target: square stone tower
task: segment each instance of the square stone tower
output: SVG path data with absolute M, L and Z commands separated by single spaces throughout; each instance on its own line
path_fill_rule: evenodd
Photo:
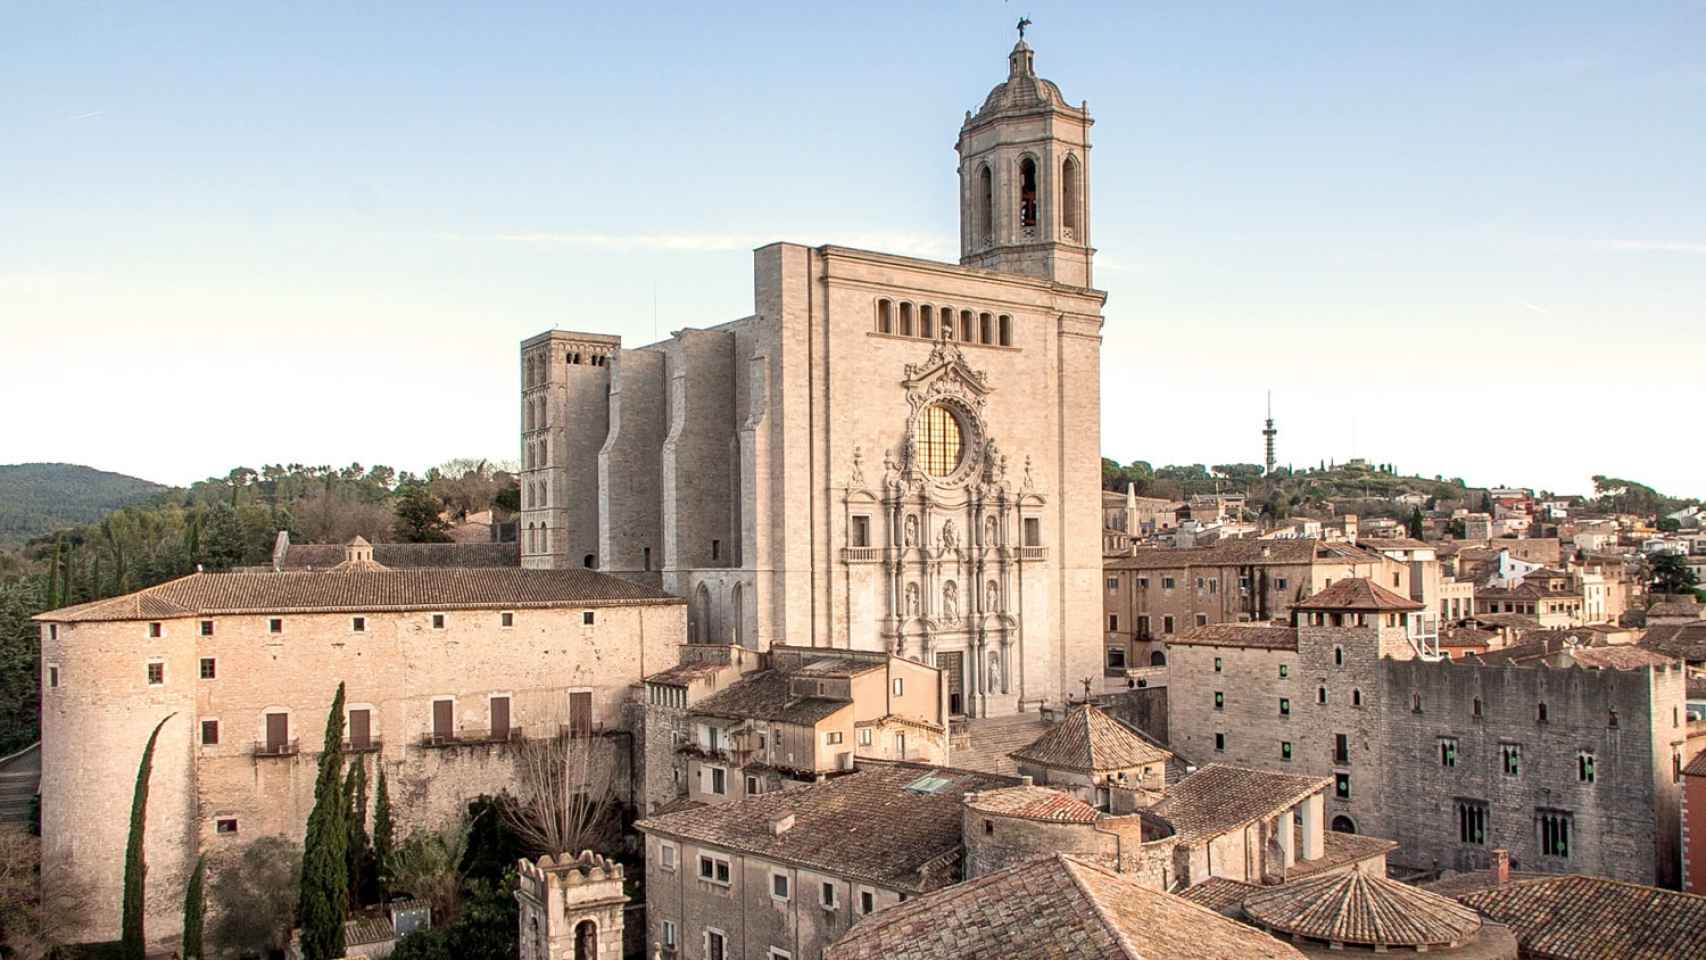
M 520 960 L 620 960 L 623 956 L 623 912 L 629 898 L 623 892 L 623 866 L 586 850 L 577 858 L 558 861 L 548 854 L 535 863 L 525 859 L 519 860 L 516 896 L 519 904 Z

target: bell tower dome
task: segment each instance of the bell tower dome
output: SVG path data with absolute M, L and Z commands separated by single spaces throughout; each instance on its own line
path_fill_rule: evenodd
M 956 145 L 960 160 L 962 265 L 1044 278 L 1078 287 L 1093 286 L 1089 207 L 1089 130 L 1092 123 L 1086 104 L 1070 106 L 1054 83 L 1035 75 L 1033 50 L 1021 37 L 1009 55 L 1009 77 L 993 88 L 976 114 L 968 111 Z

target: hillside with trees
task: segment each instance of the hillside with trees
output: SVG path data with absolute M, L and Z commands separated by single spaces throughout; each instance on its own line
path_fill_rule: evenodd
M 481 460 L 451 460 L 420 475 L 383 466 L 267 465 L 258 470 L 242 466 L 181 489 L 155 488 L 150 500 L 125 505 L 83 522 L 69 523 L 0 550 L 0 756 L 36 738 L 39 701 L 39 630 L 29 618 L 42 611 L 128 593 L 198 570 L 217 571 L 269 563 L 278 531 L 288 531 L 293 542 L 346 542 L 359 534 L 374 543 L 445 541 L 448 522 L 495 506 L 500 514 L 518 508 L 518 485 L 508 466 Z
M 1396 496 L 1417 495 L 1431 503 L 1478 500 L 1485 492 L 1466 487 L 1462 478 L 1402 476 L 1392 464 L 1367 464 L 1357 460 L 1347 464 L 1322 463 L 1314 468 L 1277 467 L 1271 476 L 1263 476 L 1263 466 L 1251 463 L 1168 465 L 1156 468 L 1146 461 L 1134 461 L 1123 466 L 1113 459 L 1103 458 L 1103 488 L 1123 493 L 1128 484 L 1136 486 L 1137 495 L 1181 500 L 1197 494 L 1230 493 L 1247 495 L 1251 509 L 1278 518 L 1324 510 L 1350 503 L 1365 503 L 1377 514 L 1379 504 L 1392 504 Z
M 59 463 L 0 464 L 0 545 L 17 544 L 64 527 L 97 521 L 108 513 L 126 506 L 146 501 L 167 491 L 169 487 L 134 477 L 79 465 Z

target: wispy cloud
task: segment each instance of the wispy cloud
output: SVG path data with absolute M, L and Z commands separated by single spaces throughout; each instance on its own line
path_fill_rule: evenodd
M 1516 301 L 1518 305 L 1534 313 L 1544 316 L 1550 316 L 1550 311 L 1543 307 L 1525 299 L 1518 298 Z
M 614 233 L 544 231 L 496 234 L 485 237 L 462 235 L 464 239 L 491 239 L 542 245 L 573 247 L 608 252 L 652 252 L 713 253 L 750 250 L 781 240 L 793 240 L 787 231 L 746 232 Z M 945 235 L 914 233 L 855 233 L 831 235 L 828 241 L 839 245 L 934 259 L 957 259 L 957 240 Z
M 72 115 L 67 118 L 73 121 L 80 121 L 98 118 L 104 115 L 104 110 L 96 110 Z
M 1630 252 L 1655 253 L 1674 253 L 1700 255 L 1706 255 L 1706 243 L 1654 241 L 1614 241 L 1612 245 L 1613 249 Z

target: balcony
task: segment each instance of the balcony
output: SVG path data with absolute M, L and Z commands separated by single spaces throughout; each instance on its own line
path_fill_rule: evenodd
M 876 563 L 882 560 L 883 549 L 879 547 L 848 547 L 841 550 L 841 559 L 843 563 L 851 564 L 856 563 Z
M 1018 548 L 1018 559 L 1021 561 L 1043 561 L 1047 560 L 1048 552 L 1048 548 L 1043 546 L 1022 546 Z
M 435 732 L 424 734 L 419 741 L 419 747 L 441 748 L 465 745 L 476 745 L 515 742 L 525 739 L 523 727 L 511 727 L 506 730 L 499 731 L 483 730 L 460 730 L 445 734 Z
M 342 746 L 343 752 L 352 754 L 365 753 L 377 753 L 382 751 L 382 739 L 378 737 L 369 737 L 359 743 L 350 739 L 345 739 Z
M 258 741 L 254 743 L 252 754 L 255 758 L 281 758 L 294 756 L 299 753 L 299 740 L 295 739 L 271 742 L 267 741 Z

